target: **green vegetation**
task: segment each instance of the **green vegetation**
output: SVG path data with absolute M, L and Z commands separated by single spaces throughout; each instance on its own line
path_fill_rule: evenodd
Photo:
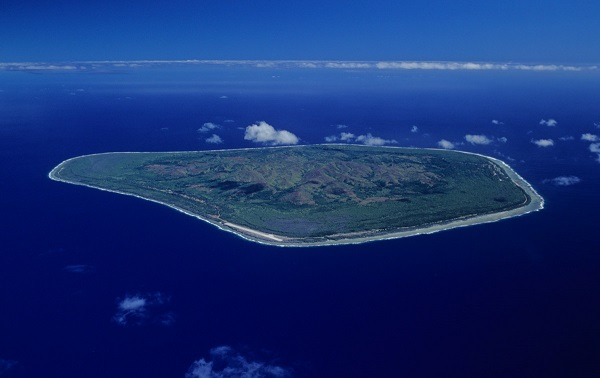
M 49 174 L 53 179 L 134 195 L 167 204 L 252 239 L 269 242 L 257 234 L 231 226 L 237 226 L 276 236 L 285 242 L 297 243 L 346 238 L 345 233 L 357 238 L 367 235 L 380 235 L 478 216 L 516 209 L 530 204 L 533 196 L 525 185 L 517 185 L 510 168 L 484 156 L 443 150 L 373 147 L 349 145 L 317 145 L 312 146 L 193 152 L 147 153 L 112 153 L 82 156 L 65 161 Z

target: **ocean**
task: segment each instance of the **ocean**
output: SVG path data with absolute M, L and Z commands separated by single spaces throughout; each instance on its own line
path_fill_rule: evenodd
M 600 132 L 600 76 L 596 70 L 571 71 L 499 70 L 408 70 L 171 64 L 125 67 L 107 64 L 83 70 L 0 70 L 0 210 L 0 377 L 19 377 L 283 377 L 587 377 L 600 375 L 600 249 L 598 244 L 600 172 L 598 136 Z M 299 248 L 281 248 L 252 243 L 164 206 L 134 198 L 49 180 L 48 171 L 65 159 L 84 154 L 118 151 L 183 151 L 263 146 L 244 137 L 246 126 L 262 121 L 296 135 L 302 144 L 324 143 L 326 138 L 339 142 L 345 132 L 353 143 L 378 138 L 390 146 L 437 147 L 443 139 L 458 149 L 503 159 L 545 198 L 544 210 L 498 222 L 401 239 L 346 246 Z M 206 142 L 215 133 L 223 143 Z

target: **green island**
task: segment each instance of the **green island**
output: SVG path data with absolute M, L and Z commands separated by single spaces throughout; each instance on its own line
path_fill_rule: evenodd
M 188 152 L 116 152 L 80 156 L 62 162 L 49 173 L 50 179 L 138 197 L 166 205 L 255 242 L 281 246 L 312 246 L 346 244 L 404 237 L 494 221 L 524 214 L 543 208 L 543 198 L 523 179 L 506 164 L 497 159 L 472 153 L 436 149 L 377 147 L 326 144 L 316 145 Z

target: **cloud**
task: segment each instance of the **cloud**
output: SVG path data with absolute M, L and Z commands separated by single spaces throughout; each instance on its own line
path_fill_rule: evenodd
M 474 145 L 487 145 L 493 142 L 492 141 L 492 140 L 487 137 L 488 136 L 482 135 L 474 135 L 468 134 L 464 137 L 467 142 L 468 142 Z
M 537 71 L 580 71 L 586 69 L 596 70 L 597 66 L 577 66 L 555 65 L 534 65 L 520 64 L 498 63 L 464 62 L 449 62 L 439 61 L 435 62 L 419 61 L 401 61 L 397 62 L 379 62 L 374 65 L 380 69 L 426 70 L 469 70 L 473 71 L 492 70 L 514 70 Z
M 437 62 L 407 61 L 401 62 L 380 62 L 376 64 L 376 67 L 380 69 L 394 69 L 417 70 L 505 70 L 509 68 L 509 65 L 505 64 L 482 63 L 462 62 Z
M 223 95 L 218 98 L 220 99 L 228 99 L 228 96 L 227 95 Z
M 339 137 L 335 135 L 333 135 L 325 137 L 325 141 L 330 143 L 333 142 L 337 141 L 341 139 L 343 141 L 348 141 L 348 139 L 350 139 L 354 138 L 354 134 L 342 132 Z M 349 126 L 343 124 L 339 124 L 335 126 L 338 130 L 345 129 Z
M 332 68 L 353 69 L 357 69 L 372 68 L 372 65 L 370 63 L 354 62 L 326 62 L 325 65 L 326 68 Z
M 63 71 L 110 73 L 128 69 L 174 65 L 242 67 L 253 67 L 261 69 L 298 69 L 370 69 L 393 70 L 461 70 L 469 71 L 498 70 L 502 71 L 511 70 L 534 71 L 561 71 L 574 72 L 595 70 L 599 68 L 595 65 L 568 65 L 540 64 L 536 65 L 509 63 L 437 61 L 382 61 L 378 62 L 358 61 L 321 61 L 291 60 L 281 61 L 259 60 L 171 60 L 167 61 L 147 60 L 138 60 L 134 61 L 83 61 L 58 64 L 38 62 L 34 63 L 26 62 L 0 63 L 0 71 L 32 71 L 36 72 Z
M 212 130 L 219 129 L 221 126 L 217 124 L 210 122 L 206 122 L 208 123 L 204 123 L 203 126 L 198 129 L 197 132 L 202 133 L 206 133 Z
M 535 144 L 539 147 L 549 147 L 554 145 L 554 141 L 551 139 L 540 139 L 538 140 L 531 140 L 531 142 Z
M 387 144 L 392 144 L 399 143 L 393 139 L 389 140 L 374 136 L 370 133 L 363 135 L 355 136 L 355 134 L 346 132 L 341 132 L 338 137 L 334 135 L 325 137 L 325 141 L 328 142 L 342 141 L 348 143 L 355 142 L 370 146 L 381 146 Z
M 596 128 L 600 128 L 600 122 L 594 122 L 594 125 Z
M 597 157 L 596 161 L 600 163 L 600 143 L 592 143 L 591 145 L 590 143 L 589 149 L 592 153 L 596 153 L 597 155 Z
M 370 146 L 381 146 L 387 144 L 393 144 L 397 143 L 397 141 L 393 139 L 392 140 L 388 140 L 378 137 L 373 136 L 370 132 L 366 135 L 361 135 L 357 137 L 356 137 L 355 141 Z
M 507 143 L 508 139 L 505 137 L 501 137 L 496 140 L 500 141 L 502 143 Z
M 501 157 L 506 160 L 513 162 L 516 161 L 515 159 L 510 156 L 507 155 L 502 153 L 502 152 L 495 150 L 494 149 L 494 154 L 495 154 Z
M 184 378 L 283 378 L 291 377 L 291 370 L 282 367 L 257 361 L 250 361 L 244 356 L 238 353 L 229 346 L 222 346 L 211 349 L 210 354 L 212 360 L 208 361 L 202 358 L 194 362 L 189 368 Z
M 413 133 L 417 133 L 419 130 L 419 128 L 415 125 L 412 126 L 410 131 Z
M 298 67 L 303 68 L 318 68 L 318 65 L 314 63 L 310 62 L 299 62 Z
M 592 142 L 596 142 L 600 140 L 598 136 L 594 134 L 588 133 L 586 133 L 581 135 L 581 140 Z
M 266 122 L 262 121 L 257 124 L 253 124 L 246 127 L 244 139 L 259 143 L 268 143 L 273 145 L 292 144 L 296 144 L 300 141 L 297 136 L 290 132 L 285 130 L 277 130 Z
M 65 64 L 57 65 L 59 64 L 39 63 L 29 63 L 26 62 L 22 63 L 0 63 L 0 71 L 4 70 L 9 71 L 30 71 L 34 72 L 69 71 L 84 71 L 89 68 L 84 64 Z
M 64 270 L 73 273 L 77 273 L 81 274 L 88 273 L 94 270 L 93 269 L 93 268 L 87 265 L 82 264 L 78 264 L 76 265 L 69 265 L 64 267 Z
M 491 122 L 492 124 L 497 125 L 504 125 L 504 122 L 498 121 L 500 120 L 493 119 Z
M 223 141 L 221 137 L 216 134 L 212 134 L 212 136 L 210 137 L 205 139 L 205 142 L 213 144 L 219 144 L 223 143 Z
M 162 293 L 158 292 L 144 295 L 140 294 L 128 295 L 119 300 L 116 313 L 113 317 L 113 321 L 122 326 L 133 325 L 142 325 L 151 323 L 155 324 L 159 324 L 167 326 L 172 325 L 175 320 L 175 315 L 171 312 L 164 312 L 164 306 L 170 301 Z
M 0 375 L 2 375 L 9 370 L 14 367 L 17 363 L 16 361 L 5 359 L 0 359 Z
M 455 144 L 447 140 L 443 139 L 437 142 L 437 143 L 440 148 L 447 149 L 453 149 L 455 148 Z
M 581 180 L 579 177 L 575 176 L 560 176 L 552 179 L 546 179 L 541 182 L 545 183 L 543 184 L 550 183 L 556 186 L 569 186 L 574 185 L 580 182 Z
M 575 139 L 573 136 L 565 136 L 563 137 L 559 137 L 559 140 L 564 141 L 571 141 Z
M 541 125 L 550 126 L 548 127 L 553 127 L 557 125 L 558 123 L 556 120 L 551 118 L 552 119 L 544 120 L 546 119 L 541 119 L 539 123 Z
M 334 142 L 339 140 L 348 143 L 353 141 L 355 137 L 355 135 L 351 133 L 343 132 L 338 136 L 333 135 L 331 136 L 325 137 L 325 141 L 328 142 Z
M 351 142 L 355 137 L 355 135 L 351 133 L 342 132 L 340 135 L 340 140 L 348 142 Z

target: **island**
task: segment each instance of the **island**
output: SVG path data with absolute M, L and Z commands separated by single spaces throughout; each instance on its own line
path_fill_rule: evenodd
M 80 156 L 63 161 L 49 173 L 50 179 L 137 197 L 168 206 L 249 240 L 275 246 L 315 246 L 351 244 L 430 233 L 453 228 L 491 222 L 543 209 L 544 199 L 521 177 L 501 160 L 473 153 L 435 149 L 323 144 L 313 145 L 185 152 L 113 152 Z

